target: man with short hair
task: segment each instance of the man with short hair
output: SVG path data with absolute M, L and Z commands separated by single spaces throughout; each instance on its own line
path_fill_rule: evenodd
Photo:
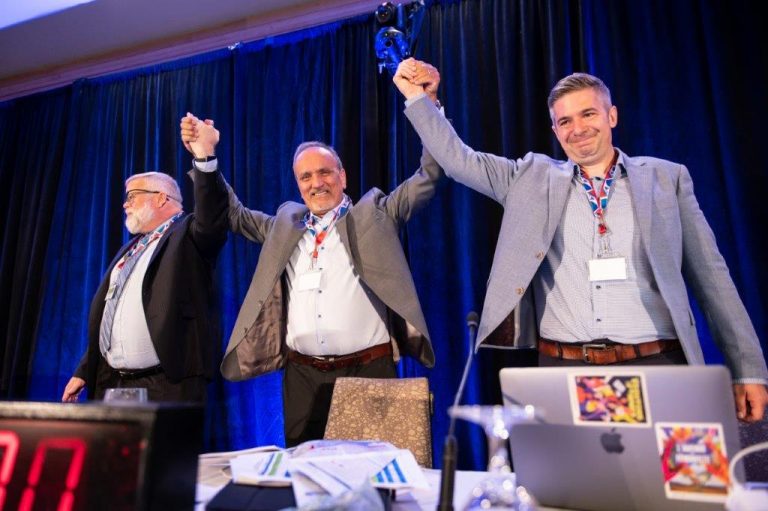
M 504 214 L 477 337 L 478 345 L 491 345 L 496 341 L 517 347 L 538 346 L 540 365 L 665 364 L 705 363 L 689 304 L 686 283 L 690 286 L 709 321 L 710 330 L 732 374 L 738 418 L 747 421 L 761 420 L 768 400 L 766 363 L 756 334 L 693 192 L 691 177 L 684 165 L 650 157 L 630 157 L 612 145 L 612 130 L 618 123 L 618 112 L 604 83 L 594 76 L 579 72 L 561 79 L 549 94 L 548 105 L 554 132 L 569 160 L 561 162 L 543 154 L 530 153 L 516 160 L 476 151 L 464 145 L 449 123 L 425 96 L 437 92 L 439 73 L 430 65 L 409 58 L 400 65 L 393 80 L 406 99 L 406 114 L 424 144 L 449 176 L 504 205 Z
M 285 202 L 274 216 L 245 208 L 230 189 L 230 230 L 263 245 L 255 273 L 229 340 L 221 369 L 224 377 L 235 382 L 284 368 L 283 391 L 286 446 L 291 446 L 324 436 L 334 383 L 337 377 L 396 377 L 396 362 L 402 354 L 410 355 L 427 367 L 434 365 L 434 355 L 413 280 L 398 236 L 399 227 L 432 197 L 441 170 L 427 153 L 423 154 L 420 169 L 388 195 L 377 189 L 370 190 L 355 205 L 345 193 L 346 174 L 338 155 L 331 146 L 316 141 L 300 144 L 293 157 L 293 171 L 304 204 Z M 210 120 L 203 122 L 190 114 L 181 120 L 181 138 L 195 157 L 194 167 L 219 174 L 214 154 L 219 135 Z
M 93 299 L 89 316 L 87 349 L 63 393 L 62 401 L 76 401 L 85 386 L 92 398 L 102 399 L 107 388 L 128 387 L 145 387 L 150 401 L 180 401 L 205 402 L 207 381 L 211 379 L 221 339 L 213 276 L 216 259 L 226 240 L 227 212 L 227 192 L 222 179 L 216 175 L 200 175 L 195 180 L 195 212 L 186 216 L 183 211 L 181 191 L 173 178 L 159 171 L 132 175 L 125 182 L 125 226 L 134 237 L 120 249 L 108 269 Z

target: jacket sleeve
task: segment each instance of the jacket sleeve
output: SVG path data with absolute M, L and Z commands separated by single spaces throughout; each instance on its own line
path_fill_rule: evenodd
M 703 214 L 694 195 L 692 179 L 687 169 L 682 165 L 677 192 L 682 225 L 683 243 L 683 274 L 705 316 L 714 341 L 724 356 L 733 378 L 744 383 L 768 380 L 768 371 L 756 332 L 740 297 L 724 260 L 716 245 L 715 237 Z
M 194 208 L 194 217 L 190 227 L 190 234 L 199 251 L 209 259 L 215 259 L 225 243 L 227 238 L 228 221 L 227 216 L 228 207 L 227 200 L 227 192 L 223 178 L 219 172 L 204 172 L 194 169 L 189 173 L 193 180 L 194 196 L 195 203 Z
M 388 195 L 383 198 L 383 206 L 389 215 L 400 223 L 408 221 L 413 213 L 425 205 L 434 195 L 437 183 L 442 175 L 442 171 L 436 161 L 427 150 L 423 149 L 419 167 L 413 175 L 407 179 Z
M 209 203 L 213 200 L 210 194 L 214 193 L 217 212 L 224 212 L 223 218 L 217 215 L 215 225 L 217 231 L 222 229 L 225 234 L 228 227 L 232 232 L 242 235 L 251 241 L 262 243 L 275 217 L 256 210 L 248 209 L 242 204 L 232 188 L 226 181 L 219 170 L 212 172 L 204 172 L 194 169 L 188 173 L 195 183 L 196 189 L 198 180 L 207 181 L 216 175 L 216 184 L 215 192 L 209 188 L 203 189 L 204 197 Z M 198 199 L 196 190 L 196 203 Z
M 420 137 L 423 144 L 449 177 L 477 191 L 502 204 L 519 169 L 516 161 L 495 155 L 476 151 L 464 144 L 448 121 L 428 98 L 424 97 L 415 101 L 405 109 L 405 114 Z
M 73 375 L 75 377 L 81 378 L 87 382 L 87 366 L 88 352 L 87 349 L 81 358 L 76 369 Z

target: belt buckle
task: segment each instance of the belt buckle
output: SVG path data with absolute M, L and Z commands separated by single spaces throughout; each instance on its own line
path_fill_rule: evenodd
M 597 349 L 604 350 L 608 349 L 608 345 L 604 343 L 587 343 L 582 345 L 581 344 L 582 350 L 582 357 L 584 362 L 589 363 L 593 362 L 589 360 L 588 353 L 587 349 Z
M 327 372 L 333 368 L 333 365 L 337 357 L 329 356 L 322 356 L 320 357 L 312 357 L 316 361 L 312 365 L 317 369 L 324 372 Z

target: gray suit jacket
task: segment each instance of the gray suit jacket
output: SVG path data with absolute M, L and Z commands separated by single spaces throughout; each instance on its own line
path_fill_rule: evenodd
M 476 152 L 462 142 L 451 125 L 428 100 L 421 98 L 404 110 L 426 147 L 450 177 L 495 200 L 505 208 L 477 337 L 477 345 L 500 345 L 510 347 L 534 347 L 537 336 L 530 284 L 549 248 L 562 215 L 572 180 L 574 163 L 555 160 L 543 154 L 528 153 L 523 158 L 512 160 L 491 154 Z M 703 364 L 704 360 L 687 294 L 686 281 L 705 313 L 714 339 L 723 354 L 734 378 L 768 378 L 768 374 L 758 338 L 716 245 L 714 236 L 696 200 L 690 175 L 683 165 L 649 157 L 630 158 L 623 154 L 641 238 L 661 294 L 670 311 L 675 329 L 690 364 Z
M 361 279 L 387 307 L 390 314 L 389 325 L 396 361 L 402 353 L 412 356 L 428 367 L 434 366 L 434 355 L 425 321 L 398 234 L 400 226 L 432 197 L 441 171 L 432 157 L 424 152 L 419 170 L 388 195 L 375 188 L 365 194 L 336 225 L 343 243 Z M 302 221 L 307 209 L 305 205 L 294 202 L 283 203 L 274 216 L 245 208 L 230 188 L 230 229 L 255 242 L 263 244 L 256 270 L 235 324 L 221 366 L 222 375 L 228 380 L 237 381 L 267 373 L 283 366 L 287 354 L 285 342 L 286 328 L 286 310 L 283 273 L 290 257 L 306 229 Z

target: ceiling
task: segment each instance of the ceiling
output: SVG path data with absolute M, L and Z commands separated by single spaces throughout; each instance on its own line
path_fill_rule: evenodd
M 376 0 L 96 0 L 0 30 L 0 101 L 68 84 L 74 80 L 153 64 L 228 46 L 235 43 L 255 40 L 374 11 L 380 1 Z

